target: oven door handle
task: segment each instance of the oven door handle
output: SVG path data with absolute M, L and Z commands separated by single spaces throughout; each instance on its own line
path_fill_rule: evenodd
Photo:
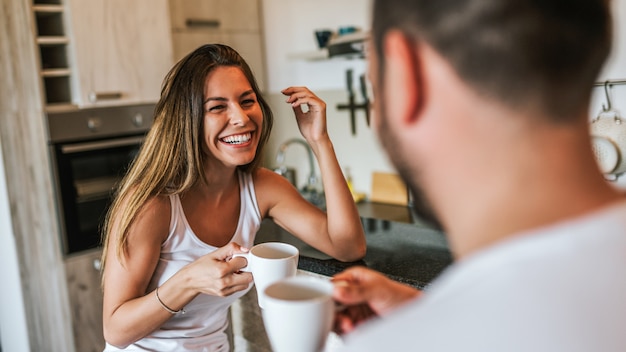
M 144 137 L 142 136 L 137 137 L 119 138 L 119 139 L 104 141 L 89 142 L 69 145 L 63 145 L 61 148 L 61 152 L 64 154 L 68 154 L 91 151 L 117 147 L 121 147 L 135 145 L 143 143 Z

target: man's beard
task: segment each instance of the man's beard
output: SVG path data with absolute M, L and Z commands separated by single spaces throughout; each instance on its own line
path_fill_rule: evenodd
M 412 202 L 410 206 L 414 215 L 424 223 L 429 226 L 439 231 L 443 231 L 443 227 L 426 196 L 422 188 L 417 181 L 419 174 L 419 170 L 411 170 L 410 164 L 407 160 L 407 156 L 403 152 L 394 135 L 390 130 L 386 117 L 381 111 L 385 111 L 382 105 L 378 113 L 384 116 L 379 116 L 378 131 L 378 137 L 390 160 L 408 187 L 412 197 Z

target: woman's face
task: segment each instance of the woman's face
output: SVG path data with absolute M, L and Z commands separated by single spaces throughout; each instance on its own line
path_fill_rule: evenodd
M 208 157 L 210 165 L 220 164 L 229 167 L 234 167 L 247 164 L 253 161 L 262 130 L 263 114 L 255 93 L 241 69 L 233 66 L 221 66 L 212 70 L 207 76 L 204 91 L 204 137 L 205 141 L 204 150 Z

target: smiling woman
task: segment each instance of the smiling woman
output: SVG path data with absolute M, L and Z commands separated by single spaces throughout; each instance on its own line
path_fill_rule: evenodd
M 228 351 L 228 307 L 251 288 L 252 275 L 240 269 L 247 265 L 244 258 L 232 258 L 235 254 L 247 252 L 252 245 L 263 218 L 270 218 L 306 243 L 339 260 L 350 261 L 362 258 L 365 253 L 365 239 L 358 214 L 336 158 L 333 147 L 326 130 L 326 104 L 305 87 L 290 87 L 283 91 L 292 107 L 300 130 L 318 159 L 327 196 L 328 215 L 304 199 L 285 178 L 260 166 L 261 152 L 269 136 L 273 120 L 271 111 L 262 96 L 249 67 L 237 52 L 225 45 L 209 44 L 200 47 L 179 61 L 166 76 L 152 126 L 138 155 L 119 188 L 106 220 L 103 265 L 105 351 L 134 350 L 197 350 Z M 299 107 L 304 104 L 310 106 L 306 113 Z

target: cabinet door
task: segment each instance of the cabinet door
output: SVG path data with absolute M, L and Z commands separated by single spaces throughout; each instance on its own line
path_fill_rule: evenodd
M 169 16 L 167 0 L 70 0 L 70 14 L 77 71 L 78 75 L 79 96 L 75 98 L 80 106 L 153 102 L 159 99 L 162 80 L 173 63 Z
M 259 0 L 170 0 L 170 6 L 172 25 L 172 29 L 177 30 L 212 29 L 223 31 L 260 31 L 259 6 Z
M 66 259 L 65 265 L 72 320 L 72 325 L 76 351 L 87 352 L 101 352 L 104 348 L 103 327 L 102 318 L 103 296 L 101 289 L 99 268 L 100 262 L 101 250 L 93 251 Z

